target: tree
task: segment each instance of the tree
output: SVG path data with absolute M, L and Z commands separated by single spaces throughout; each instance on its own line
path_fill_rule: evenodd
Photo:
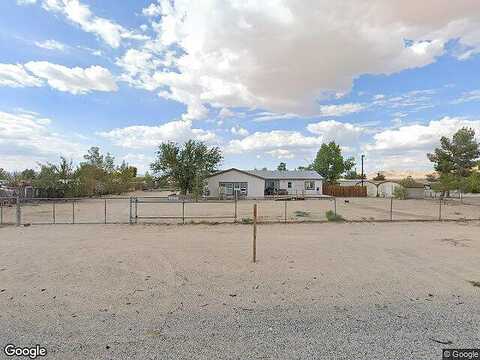
M 279 162 L 281 163 L 277 166 L 277 170 L 280 171 L 286 171 L 287 169 L 286 163 L 284 162 Z
M 355 180 L 357 179 L 361 180 L 362 179 L 362 175 L 357 173 L 356 169 L 354 170 L 350 170 L 345 172 L 344 178 L 347 179 Z M 363 178 L 364 179 L 366 179 L 366 175 L 364 173 Z
M 344 159 L 341 153 L 341 150 L 339 145 L 332 141 L 328 144 L 323 143 L 312 165 L 314 170 L 324 177 L 325 180 L 330 183 L 335 183 L 342 174 L 350 170 L 354 167 L 355 163 L 353 158 Z
M 179 189 L 182 195 L 193 194 L 197 197 L 203 192 L 206 177 L 216 171 L 223 158 L 221 151 L 218 147 L 209 148 L 205 143 L 193 140 L 189 140 L 180 148 L 175 142 L 162 143 L 156 153 L 157 159 L 151 164 L 151 168 L 154 174 L 162 178 L 166 179 Z
M 434 163 L 435 170 L 442 175 L 451 174 L 461 177 L 467 177 L 478 162 L 480 155 L 479 143 L 475 139 L 475 132 L 473 129 L 464 127 L 457 131 L 453 136 L 451 140 L 446 137 L 442 137 L 440 140 L 440 148 L 436 148 L 433 153 L 426 154 L 430 161 Z
M 436 174 L 434 173 L 430 174 L 427 174 L 426 177 L 425 177 L 427 181 L 432 183 L 438 181 L 438 178 Z
M 0 168 L 0 180 L 6 180 L 8 179 L 8 175 L 10 175 L 2 168 Z
M 377 176 L 376 176 L 372 179 L 375 181 L 385 181 L 386 179 L 385 175 L 384 175 L 379 172 L 378 171 Z

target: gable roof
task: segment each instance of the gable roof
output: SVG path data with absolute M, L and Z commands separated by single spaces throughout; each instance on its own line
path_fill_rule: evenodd
M 235 168 L 231 168 L 221 171 L 219 171 L 209 176 L 210 177 L 214 176 L 231 171 L 235 171 L 262 179 L 278 180 L 282 179 L 289 180 L 321 180 L 324 178 L 314 171 L 295 171 L 263 170 L 240 170 Z

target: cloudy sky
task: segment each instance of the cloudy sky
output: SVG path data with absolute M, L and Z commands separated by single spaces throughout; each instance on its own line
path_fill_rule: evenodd
M 367 170 L 410 170 L 427 171 L 432 168 L 424 154 L 435 147 L 441 135 L 450 135 L 463 125 L 480 131 L 480 3 L 476 0 L 364 0 L 291 0 L 121 0 L 1 0 L 0 5 L 0 166 L 11 170 L 35 166 L 38 162 L 55 161 L 60 154 L 78 161 L 90 146 L 97 145 L 145 171 L 153 157 L 157 145 L 168 140 L 179 142 L 192 138 L 223 147 L 225 155 L 224 167 L 255 168 L 274 167 L 282 160 L 291 168 L 310 163 L 321 143 L 334 140 L 341 145 L 345 153 L 358 158 L 365 153 Z

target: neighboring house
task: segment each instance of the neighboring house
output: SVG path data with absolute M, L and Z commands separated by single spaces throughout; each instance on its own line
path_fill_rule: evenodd
M 212 197 L 232 197 L 237 193 L 238 197 L 261 198 L 267 195 L 279 194 L 300 195 L 322 195 L 322 186 L 323 178 L 317 173 L 313 171 L 296 171 L 242 170 L 231 168 L 231 169 L 220 171 L 207 178 L 208 188 L 207 196 Z
M 363 184 L 367 189 L 367 196 L 370 197 L 377 197 L 393 197 L 394 191 L 396 187 L 401 187 L 401 185 L 396 182 L 392 181 L 384 180 L 386 181 L 380 181 L 364 180 Z M 340 186 L 361 186 L 362 179 L 354 179 L 356 180 L 348 179 L 339 179 L 338 182 Z

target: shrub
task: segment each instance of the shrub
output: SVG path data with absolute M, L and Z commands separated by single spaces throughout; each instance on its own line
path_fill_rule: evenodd
M 401 200 L 405 200 L 407 196 L 407 189 L 402 186 L 397 186 L 394 188 L 393 195 L 395 199 L 397 199 Z
M 344 221 L 344 219 L 341 215 L 335 214 L 335 212 L 331 210 L 328 210 L 326 213 L 326 215 L 327 221 L 332 222 L 339 222 Z
M 252 224 L 253 222 L 254 221 L 250 218 L 242 218 L 241 221 L 242 224 Z

